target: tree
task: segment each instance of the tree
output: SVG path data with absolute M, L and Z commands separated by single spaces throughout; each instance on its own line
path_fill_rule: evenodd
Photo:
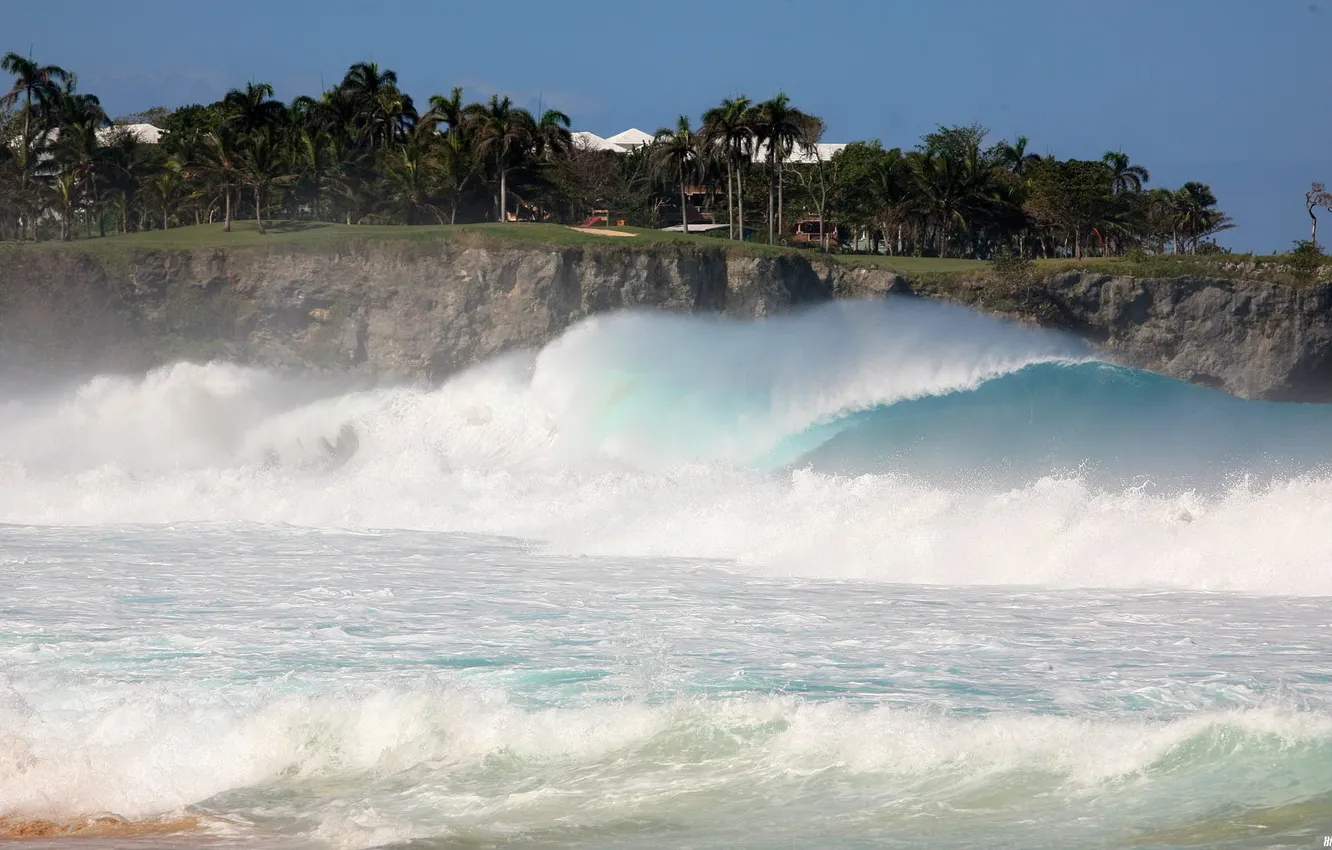
M 377 137 L 381 148 L 386 148 L 416 122 L 417 114 L 411 98 L 399 90 L 397 73 L 389 69 L 381 69 L 375 62 L 357 62 L 350 67 L 339 87 L 355 111 L 353 119 L 373 147 Z
M 1315 182 L 1305 194 L 1307 212 L 1311 219 L 1311 233 L 1310 242 L 1317 246 L 1317 230 L 1318 222 L 1314 211 L 1320 207 L 1332 212 L 1332 194 L 1327 191 L 1325 185 L 1320 182 Z
M 463 88 L 455 87 L 448 98 L 438 94 L 430 96 L 429 103 L 429 109 L 421 116 L 420 123 L 431 129 L 437 129 L 442 123 L 448 131 L 456 131 L 461 128 L 464 118 Z
M 0 70 L 15 76 L 14 82 L 9 90 L 0 96 L 0 107 L 9 108 L 15 106 L 21 98 L 24 104 L 22 110 L 22 130 L 19 141 L 19 193 L 24 196 L 35 165 L 32 158 L 32 148 L 34 140 L 35 119 L 41 116 L 34 112 L 34 100 L 40 111 L 44 111 L 60 92 L 59 84 L 68 82 L 71 75 L 57 65 L 39 65 L 30 58 L 9 51 L 0 60 Z M 26 218 L 32 231 L 32 238 L 36 238 L 36 215 L 29 214 Z
M 468 119 L 473 125 L 477 151 L 480 156 L 489 157 L 494 163 L 499 180 L 498 213 L 500 222 L 507 222 L 507 201 L 508 177 L 511 170 L 523 161 L 535 144 L 536 124 L 528 110 L 514 107 L 510 98 L 493 95 L 486 105 L 474 104 L 468 107 Z
M 843 161 L 835 155 L 831 160 L 825 160 L 818 148 L 814 147 L 812 151 L 814 163 L 795 170 L 797 178 L 806 191 L 817 212 L 819 227 L 821 251 L 828 253 L 828 238 L 827 217 L 830 195 L 836 189 L 838 172 Z
M 1112 171 L 1103 161 L 1063 161 L 1046 159 L 1032 169 L 1032 187 L 1027 209 L 1037 222 L 1061 233 L 1074 258 L 1083 258 L 1087 240 L 1094 236 L 1097 225 L 1103 221 L 1111 205 Z
M 687 175 L 694 173 L 699 161 L 699 151 L 698 140 L 690 127 L 689 117 L 680 114 L 675 128 L 662 128 L 657 131 L 651 151 L 655 170 L 659 175 L 674 174 L 679 184 L 682 228 L 685 233 L 689 232 L 687 196 Z
M 877 140 L 869 143 L 855 142 L 836 153 L 832 159 L 838 163 L 830 204 L 839 221 L 855 231 L 866 233 L 872 253 L 877 252 L 879 236 L 886 237 L 890 228 L 896 231 L 896 253 L 903 251 L 904 205 L 907 199 L 909 174 L 900 149 L 885 150 Z
M 1218 201 L 1210 186 L 1199 182 L 1191 181 L 1185 183 L 1175 194 L 1176 213 L 1180 228 L 1188 237 L 1189 253 L 1197 253 L 1199 240 L 1225 230 L 1233 228 L 1234 224 L 1231 218 L 1216 208 Z
M 955 226 L 967 227 L 963 209 L 965 187 L 962 161 L 940 153 L 920 152 L 911 155 L 915 206 L 933 226 L 937 238 L 938 256 L 945 259 L 948 255 L 952 232 Z
M 535 127 L 533 135 L 534 152 L 537 157 L 549 160 L 557 156 L 567 156 L 571 150 L 572 138 L 570 131 L 571 119 L 565 113 L 549 108 L 542 115 Z
M 780 227 L 783 216 L 783 164 L 798 145 L 807 146 L 813 144 L 822 133 L 822 121 L 791 106 L 789 97 L 782 91 L 775 97 L 752 108 L 749 113 L 748 123 L 758 146 L 763 147 L 770 170 L 768 218 L 770 243 L 775 242 L 775 229 Z M 775 219 L 774 214 L 774 194 L 775 198 Z
M 443 217 L 439 203 L 440 169 L 438 160 L 431 150 L 430 136 L 418 132 L 396 148 L 389 160 L 387 171 L 389 192 L 388 209 L 410 226 L 421 224 L 424 218 L 429 217 L 442 224 Z
M 96 95 L 75 93 L 75 77 L 69 74 L 64 88 L 53 101 L 50 112 L 59 132 L 56 142 L 49 147 L 50 170 L 61 183 L 58 195 L 62 210 L 62 238 L 66 241 L 72 238 L 71 226 L 74 211 L 81 203 L 89 213 L 86 217 L 87 229 L 91 235 L 91 211 L 98 204 L 97 183 L 102 164 L 99 131 L 111 124 Z
M 316 127 L 302 129 L 298 132 L 292 154 L 292 163 L 295 179 L 296 190 L 299 196 L 308 199 L 314 218 L 323 219 L 328 212 L 332 194 L 346 194 L 348 190 L 349 153 L 343 139 L 325 130 Z
M 922 152 L 957 161 L 963 160 L 974 151 L 979 151 L 989 133 L 989 129 L 978 123 L 970 125 L 946 127 L 940 124 L 936 130 L 923 136 L 919 148 Z
M 1025 177 L 1032 166 L 1041 161 L 1042 157 L 1038 154 L 1026 152 L 1030 140 L 1025 136 L 1018 136 L 1013 143 L 1002 141 L 995 145 L 991 155 L 996 162 L 1014 176 L 1020 178 Z
M 1141 166 L 1131 164 L 1127 155 L 1122 152 L 1109 151 L 1103 155 L 1102 160 L 1111 170 L 1112 190 L 1116 194 L 1128 192 L 1140 192 L 1146 183 L 1150 182 L 1150 174 L 1147 169 Z
M 732 239 L 744 239 L 743 179 L 745 168 L 753 157 L 753 133 L 746 120 L 752 101 L 743 96 L 723 100 L 721 104 L 704 113 L 701 136 L 704 145 L 717 151 L 725 163 L 727 171 L 727 195 L 729 234 Z M 736 196 L 739 201 L 738 230 L 734 209 Z
M 263 218 L 264 193 L 275 184 L 288 182 L 290 178 L 274 127 L 268 126 L 259 129 L 242 138 L 238 146 L 233 168 L 241 183 L 252 190 L 257 229 L 260 234 L 266 233 Z
M 231 232 L 232 210 L 232 192 L 239 182 L 239 137 L 228 125 L 220 125 L 206 135 L 198 160 L 188 168 L 192 173 L 201 178 L 222 194 L 224 206 L 224 232 Z
M 134 134 L 122 129 L 112 133 L 106 141 L 102 155 L 105 166 L 106 189 L 119 213 L 119 231 L 126 234 L 130 231 L 133 218 L 132 213 L 138 212 L 142 218 L 146 211 L 136 207 L 138 192 L 154 167 L 154 152 Z
M 169 229 L 171 219 L 184 192 L 184 184 L 179 167 L 173 163 L 162 169 L 148 182 L 147 187 L 150 197 L 160 213 L 163 231 Z
M 274 89 L 270 84 L 249 82 L 244 89 L 233 89 L 228 91 L 221 102 L 221 113 L 230 124 L 241 133 L 251 133 L 266 127 L 274 127 L 286 117 L 286 107 L 282 102 L 273 99 Z

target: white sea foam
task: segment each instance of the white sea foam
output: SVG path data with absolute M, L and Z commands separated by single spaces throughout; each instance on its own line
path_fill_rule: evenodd
M 232 364 L 178 364 L 139 378 L 100 378 L 47 402 L 10 402 L 0 416 L 0 522 L 37 525 L 214 521 L 278 522 L 317 527 L 418 529 L 519 536 L 559 553 L 708 557 L 800 575 L 951 584 L 1033 584 L 1055 586 L 1151 586 L 1289 594 L 1332 594 L 1332 477 L 1310 473 L 1204 493 L 1147 488 L 1105 489 L 1076 474 L 1036 470 L 1018 487 L 946 485 L 895 474 L 832 476 L 801 468 L 766 471 L 745 466 L 784 436 L 848 410 L 970 387 L 1028 364 L 1080 356 L 1074 343 L 956 310 L 906 301 L 885 305 L 851 305 L 755 324 L 633 313 L 590 320 L 535 356 L 516 354 L 461 375 L 439 389 L 393 388 L 312 397 L 306 384 Z M 359 436 L 359 451 L 342 468 L 330 469 L 324 446 L 348 422 Z
M 789 696 L 713 700 L 681 697 L 665 704 L 622 702 L 562 708 L 524 708 L 502 693 L 441 686 L 296 695 L 272 687 L 225 691 L 120 686 L 88 694 L 48 693 L 40 706 L 6 707 L 0 753 L 0 813 L 55 818 L 105 810 L 135 820 L 194 805 L 234 788 L 271 787 L 268 796 L 281 801 L 283 787 L 328 798 L 302 805 L 331 817 L 341 806 L 403 806 L 395 788 L 366 785 L 367 777 L 408 774 L 415 794 L 433 798 L 437 817 L 418 834 L 435 835 L 451 820 L 476 815 L 476 789 L 489 788 L 489 811 L 496 817 L 541 820 L 521 791 L 528 776 L 549 780 L 571 815 L 586 816 L 598 795 L 629 794 L 641 805 L 685 782 L 736 795 L 765 783 L 861 776 L 860 782 L 900 788 L 932 783 L 943 799 L 976 782 L 1025 783 L 1033 796 L 1055 790 L 1061 797 L 1139 777 L 1215 770 L 1237 752 L 1256 765 L 1277 754 L 1319 760 L 1332 748 L 1332 719 L 1276 709 L 1204 713 L 1169 722 L 1041 716 L 1016 714 L 967 719 L 892 708 L 809 702 Z

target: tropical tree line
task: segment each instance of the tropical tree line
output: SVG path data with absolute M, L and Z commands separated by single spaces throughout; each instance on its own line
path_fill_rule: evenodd
M 71 239 L 80 221 L 86 235 L 169 227 L 215 221 L 228 230 L 236 217 L 253 218 L 262 233 L 268 219 L 337 221 L 352 224 L 435 224 L 547 216 L 539 204 L 553 200 L 554 165 L 571 152 L 570 117 L 553 108 L 535 115 L 502 96 L 465 104 L 462 89 L 431 97 L 422 109 L 399 87 L 396 73 L 369 62 L 352 65 L 340 83 L 317 98 L 301 96 L 288 103 L 275 99 L 272 85 L 257 82 L 227 92 L 218 102 L 143 115 L 165 132 L 155 144 L 111 122 L 96 96 L 78 92 L 75 74 L 10 53 L 0 60 L 0 67 L 15 79 L 0 105 L 9 109 L 0 150 L 0 235 L 36 239 L 43 221 L 59 221 L 61 239 Z
M 831 171 L 833 220 L 875 243 L 883 239 L 887 253 L 984 258 L 1007 254 L 1030 257 L 1072 257 L 1121 255 L 1130 251 L 1192 253 L 1218 250 L 1212 237 L 1234 225 L 1207 184 L 1189 181 L 1178 189 L 1148 188 L 1151 173 L 1122 152 L 1112 150 L 1097 160 L 1062 159 L 1032 152 L 1026 137 L 986 145 L 987 130 L 975 124 L 968 127 L 943 127 L 925 136 L 915 150 L 885 149 L 877 143 L 853 143 L 817 167 Z
M 735 96 L 704 112 L 696 129 L 687 115 L 657 133 L 653 141 L 626 154 L 576 144 L 569 116 L 553 108 L 533 113 L 500 96 L 467 103 L 460 88 L 418 104 L 401 89 L 396 73 L 369 61 L 352 65 L 339 83 L 318 96 L 279 101 L 272 86 L 256 82 L 227 92 L 215 103 L 154 110 L 113 123 L 95 95 L 80 92 L 75 74 L 10 52 L 0 63 L 13 82 L 0 101 L 0 238 L 75 238 L 211 222 L 228 229 L 235 218 L 252 218 L 261 232 L 271 220 L 413 225 L 532 219 L 578 224 L 599 210 L 642 227 L 704 219 L 726 224 L 729 238 L 784 241 L 797 221 L 817 219 L 824 247 L 950 257 L 989 257 L 1008 253 L 1037 257 L 1210 250 L 1212 236 L 1232 225 L 1206 184 L 1188 183 L 1176 190 L 1149 188 L 1150 173 L 1118 151 L 1090 161 L 1035 155 L 1025 138 L 991 144 L 980 126 L 939 128 L 908 150 L 859 141 L 826 158 L 820 152 L 825 123 L 781 94 L 761 102 Z M 164 131 L 158 144 L 149 143 L 122 126 L 143 119 Z

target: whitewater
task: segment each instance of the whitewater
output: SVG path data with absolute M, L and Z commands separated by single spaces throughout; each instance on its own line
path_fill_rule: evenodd
M 540 350 L 507 354 L 435 386 L 361 386 L 218 361 L 40 386 L 6 374 L 0 409 L 0 836 L 43 847 L 932 847 L 1317 847 L 1332 827 L 1332 406 L 1256 402 L 1106 362 L 1076 339 L 913 298 L 837 304 L 753 322 L 642 311 L 591 317 Z

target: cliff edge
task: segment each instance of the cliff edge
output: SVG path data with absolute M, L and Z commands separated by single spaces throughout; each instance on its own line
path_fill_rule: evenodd
M 636 306 L 754 318 L 837 297 L 878 297 L 891 292 L 946 299 L 1077 333 L 1115 360 L 1252 398 L 1332 402 L 1332 286 L 1196 278 L 1144 279 L 1072 271 L 1017 288 L 963 275 L 908 279 L 889 271 L 792 254 L 751 254 L 682 243 L 607 247 L 380 240 L 311 247 L 294 245 L 176 250 L 89 251 L 66 247 L 0 248 L 0 370 L 47 375 L 138 369 L 177 359 L 220 358 L 279 367 L 361 375 L 370 379 L 438 379 L 508 349 L 541 345 L 589 314 Z

